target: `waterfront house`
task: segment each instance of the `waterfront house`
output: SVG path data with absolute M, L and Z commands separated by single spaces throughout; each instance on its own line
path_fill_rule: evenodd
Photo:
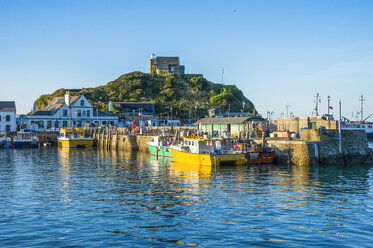
M 72 126 L 80 128 L 87 126 L 102 126 L 117 125 L 118 121 L 118 117 L 114 115 L 111 111 L 94 111 L 93 107 L 89 102 L 84 95 L 72 96 L 68 93 L 63 97 L 56 97 L 41 111 L 36 111 L 35 106 L 32 115 L 23 115 L 18 118 L 22 128 L 31 129 L 35 131 L 57 131 L 61 128 Z M 68 103 L 68 102 L 70 102 L 70 108 Z M 109 109 L 111 109 L 110 105 Z
M 267 124 L 266 120 L 260 116 L 252 115 L 246 116 L 224 117 L 202 118 L 195 123 L 198 125 L 198 130 L 210 135 L 217 136 L 224 136 L 225 134 L 229 134 L 234 137 L 240 137 L 246 136 L 249 131 L 253 130 L 258 127 L 263 129 Z
M 0 132 L 15 132 L 17 131 L 16 112 L 16 106 L 14 101 L 0 101 Z

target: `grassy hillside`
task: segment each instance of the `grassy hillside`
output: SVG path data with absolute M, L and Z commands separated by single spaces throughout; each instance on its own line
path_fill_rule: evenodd
M 207 110 L 211 108 L 221 108 L 227 111 L 230 106 L 230 112 L 238 112 L 242 110 L 242 103 L 245 102 L 245 111 L 254 112 L 254 106 L 235 85 L 229 85 L 215 84 L 206 80 L 202 75 L 194 74 L 181 75 L 165 73 L 161 75 L 155 75 L 139 72 L 132 72 L 121 76 L 115 80 L 107 83 L 106 85 L 94 88 L 70 89 L 71 95 L 84 94 L 95 108 L 98 103 L 100 110 L 104 110 L 108 107 L 103 102 L 114 101 L 145 102 L 151 102 L 155 103 L 156 113 L 166 113 L 169 109 L 166 107 L 172 107 L 174 115 L 177 113 L 178 117 L 182 118 L 187 116 L 190 110 L 194 113 L 195 106 L 197 106 L 197 114 L 201 117 L 207 114 Z M 40 96 L 35 102 L 38 109 L 42 109 L 55 97 L 65 95 L 66 89 L 59 89 L 53 93 Z M 121 111 L 116 108 L 116 112 Z

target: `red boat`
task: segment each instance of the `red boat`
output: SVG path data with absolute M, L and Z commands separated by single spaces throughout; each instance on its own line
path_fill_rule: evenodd
M 270 150 L 267 148 L 265 147 L 264 149 L 261 145 L 257 145 L 252 148 L 252 149 L 245 153 L 246 164 L 269 164 L 273 163 L 275 156 L 275 152 Z

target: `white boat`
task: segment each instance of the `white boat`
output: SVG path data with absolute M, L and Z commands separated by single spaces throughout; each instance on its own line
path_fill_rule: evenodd
M 31 130 L 25 129 L 22 130 L 18 132 L 17 131 L 17 136 L 15 137 L 13 142 L 14 148 L 22 148 L 37 147 L 37 139 L 35 133 L 34 134 Z

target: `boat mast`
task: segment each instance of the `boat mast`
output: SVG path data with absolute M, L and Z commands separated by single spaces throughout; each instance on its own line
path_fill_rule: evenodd
M 316 98 L 316 107 L 315 105 L 316 116 L 318 116 L 318 109 L 319 97 L 319 93 L 317 93 Z
M 330 96 L 328 96 L 327 100 L 328 98 L 328 116 L 330 116 Z
M 361 96 L 360 102 L 361 100 L 361 114 L 360 112 L 361 116 L 361 123 L 363 123 L 363 103 L 365 99 L 363 97 L 363 93 Z

